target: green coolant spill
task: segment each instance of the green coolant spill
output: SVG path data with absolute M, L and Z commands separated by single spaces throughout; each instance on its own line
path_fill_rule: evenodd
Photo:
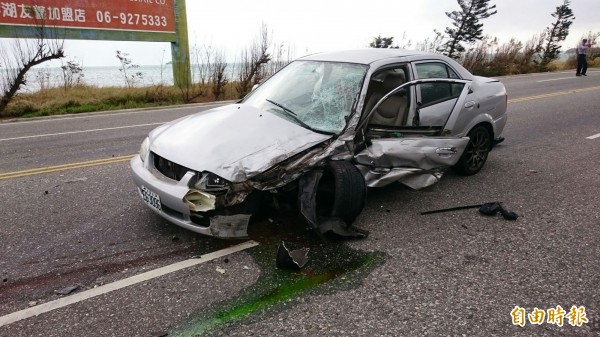
M 383 263 L 385 257 L 383 253 L 377 252 L 363 252 L 352 249 L 342 242 L 328 242 L 310 243 L 309 264 L 300 271 L 280 270 L 275 267 L 275 253 L 278 242 L 271 239 L 262 241 L 260 245 L 249 250 L 260 267 L 262 272 L 256 283 L 249 288 L 244 290 L 236 297 L 213 307 L 207 312 L 201 313 L 176 331 L 172 331 L 169 335 L 182 337 L 199 336 L 217 329 L 232 328 L 234 324 L 247 320 L 251 321 L 253 316 L 266 315 L 278 309 L 283 309 L 303 295 L 334 292 L 340 290 L 352 289 L 360 285 L 362 278 L 369 274 L 372 270 Z

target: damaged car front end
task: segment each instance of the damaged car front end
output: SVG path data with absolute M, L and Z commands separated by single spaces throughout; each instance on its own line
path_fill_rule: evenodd
M 454 70 L 456 75 L 446 78 L 419 76 L 418 62 L 424 61 L 425 70 L 437 70 L 430 65 L 433 60 L 451 68 L 461 67 L 451 60 L 422 54 L 371 50 L 319 55 L 294 61 L 267 80 L 238 103 L 202 112 L 162 125 L 151 132 L 131 162 L 134 179 L 141 197 L 152 210 L 171 222 L 198 233 L 223 238 L 246 237 L 251 216 L 265 205 L 275 205 L 280 198 L 292 196 L 306 221 L 322 232 L 330 230 L 345 236 L 360 236 L 350 225 L 360 213 L 365 203 L 367 187 L 381 187 L 397 181 L 416 189 L 427 187 L 438 181 L 447 168 L 464 163 L 467 174 L 480 170 L 494 141 L 500 137 L 506 119 L 505 90 L 481 90 L 486 97 L 494 97 L 491 108 L 482 113 L 473 84 L 474 78 L 463 69 Z M 481 127 L 488 136 L 484 144 L 477 147 L 469 131 Z

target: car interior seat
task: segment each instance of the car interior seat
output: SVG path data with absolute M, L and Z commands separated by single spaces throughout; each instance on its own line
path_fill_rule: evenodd
M 401 92 L 393 95 L 387 99 L 375 110 L 370 118 L 369 124 L 385 126 L 403 126 L 408 104 L 408 100 L 405 92 Z M 390 72 L 385 77 L 381 86 L 381 91 L 376 92 L 370 97 L 366 107 L 366 112 L 370 111 L 376 103 L 388 93 L 402 84 L 406 82 L 405 75 L 401 72 Z

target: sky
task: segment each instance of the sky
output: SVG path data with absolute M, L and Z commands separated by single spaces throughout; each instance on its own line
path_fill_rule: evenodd
M 415 44 L 434 37 L 433 29 L 442 31 L 453 23 L 444 13 L 460 9 L 456 0 L 417 0 L 409 1 L 373 0 L 360 2 L 344 0 L 251 0 L 224 0 L 214 1 L 186 0 L 188 27 L 190 46 L 202 47 L 209 46 L 225 52 L 229 60 L 234 59 L 258 37 L 262 23 L 266 25 L 272 42 L 290 49 L 295 58 L 315 52 L 366 47 L 376 36 L 393 37 L 397 43 L 405 36 Z M 551 14 L 565 0 L 491 0 L 490 4 L 496 4 L 498 13 L 487 19 L 482 20 L 484 35 L 498 38 L 502 44 L 513 38 L 526 43 L 534 34 L 538 34 L 555 21 Z M 119 66 L 115 54 L 116 50 L 127 52 L 135 64 L 150 65 L 165 63 L 170 60 L 170 43 L 95 41 L 81 41 L 71 40 L 66 42 L 65 50 L 68 58 L 79 60 L 85 66 Z M 582 35 L 590 31 L 600 33 L 600 0 L 571 0 L 571 7 L 575 17 L 568 39 L 562 44 L 564 50 L 575 47 Z

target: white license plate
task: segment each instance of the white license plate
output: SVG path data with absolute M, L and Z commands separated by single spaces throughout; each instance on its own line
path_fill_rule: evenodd
M 144 186 L 143 187 L 142 185 L 140 190 L 142 195 L 142 198 L 146 204 L 158 210 L 161 210 L 161 204 L 159 195 L 151 191 Z

